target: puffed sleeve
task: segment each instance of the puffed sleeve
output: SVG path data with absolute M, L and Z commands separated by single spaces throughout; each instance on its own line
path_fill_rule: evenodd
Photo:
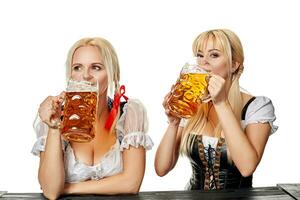
M 37 137 L 37 139 L 32 148 L 31 153 L 37 156 L 39 156 L 41 151 L 45 151 L 46 138 L 47 138 L 49 127 L 48 129 L 48 125 L 41 121 L 41 120 L 38 114 L 37 114 L 36 118 L 33 124 L 33 127 Z M 62 150 L 65 150 L 68 143 L 67 141 L 62 138 Z
M 260 123 L 269 123 L 271 127 L 271 131 L 270 134 L 272 134 L 277 131 L 278 127 L 277 126 L 273 124 L 276 119 L 274 105 L 273 107 L 272 101 L 268 98 L 263 96 L 259 96 L 251 103 L 250 103 L 246 112 L 245 119 L 245 126 L 249 125 L 247 124 Z
M 123 113 L 119 119 L 116 125 L 116 129 L 119 140 L 121 143 L 120 148 L 122 152 L 125 149 L 129 149 L 130 145 L 136 148 L 140 146 L 144 147 L 146 150 L 150 150 L 153 146 L 153 143 L 150 137 L 147 133 L 148 129 L 148 120 L 146 110 L 140 101 L 135 99 L 129 99 L 127 103 L 123 106 Z

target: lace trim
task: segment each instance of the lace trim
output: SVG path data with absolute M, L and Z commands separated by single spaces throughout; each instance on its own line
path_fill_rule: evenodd
M 224 138 L 220 138 L 215 149 L 209 145 L 208 147 L 204 147 L 202 140 L 202 136 L 197 138 L 199 152 L 199 156 L 203 164 L 205 169 L 205 173 L 204 190 L 209 190 L 220 189 L 220 184 L 219 177 L 221 150 L 221 148 L 225 140 Z
M 245 126 L 250 125 L 248 124 L 263 123 L 269 123 L 270 127 L 271 127 L 271 131 L 270 134 L 271 134 L 275 133 L 278 129 L 278 126 L 274 125 L 273 122 L 275 120 L 253 120 L 245 122 Z
M 31 152 L 34 155 L 39 156 L 41 151 L 45 151 L 45 148 L 47 136 L 42 136 L 37 139 L 37 140 L 34 144 L 32 149 Z M 68 142 L 66 141 L 62 138 L 61 137 L 62 145 L 62 149 L 65 153 L 66 149 Z
M 45 151 L 45 144 L 46 136 L 41 136 L 43 137 L 38 138 L 36 142 L 35 142 L 33 147 L 31 151 L 31 153 L 37 156 L 39 156 L 41 151 Z
M 140 146 L 144 147 L 146 150 L 150 150 L 153 146 L 154 145 L 152 140 L 151 140 L 150 136 L 142 132 L 133 132 L 124 136 L 124 137 L 121 143 L 120 150 L 122 151 L 125 149 L 129 149 L 129 147 L 130 145 L 136 148 L 137 148 Z
M 75 165 L 82 165 L 89 168 L 97 168 L 95 169 L 99 170 L 102 164 L 106 159 L 110 159 L 113 154 L 115 154 L 115 153 L 119 146 L 119 142 L 116 140 L 115 144 L 113 144 L 110 148 L 101 158 L 99 162 L 93 165 L 89 165 L 79 160 L 75 157 L 75 154 L 73 149 L 70 144 L 67 149 L 69 154 L 75 162 Z
M 142 130 L 137 130 L 133 128 L 135 127 L 130 127 L 133 129 L 128 131 L 144 132 L 146 133 L 148 129 L 148 121 L 144 112 L 146 112 L 146 111 L 143 105 L 139 100 L 135 99 L 129 99 L 123 108 L 123 112 L 119 119 L 118 120 L 116 126 L 116 130 L 118 138 L 119 138 L 121 142 L 124 136 L 125 137 L 126 133 L 127 135 L 131 132 L 127 133 L 128 132 L 124 130 L 124 126 L 127 116 L 128 118 L 127 113 L 128 107 L 130 108 L 131 106 L 134 110 L 139 109 L 144 111 L 140 113 L 136 113 L 134 114 L 139 114 L 143 113 L 145 119 L 143 120 L 145 121 L 137 121 L 137 123 L 141 123 L 136 125 L 138 127 L 141 125 L 144 127 Z

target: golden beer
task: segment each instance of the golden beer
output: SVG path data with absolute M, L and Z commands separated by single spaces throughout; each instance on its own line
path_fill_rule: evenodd
M 183 68 L 179 78 L 171 92 L 171 95 L 167 101 L 168 107 L 171 113 L 175 116 L 182 118 L 189 118 L 196 114 L 199 104 L 203 101 L 209 98 L 209 95 L 207 89 L 208 84 L 206 80 L 208 73 L 203 69 L 199 67 L 197 63 L 191 64 L 187 63 Z
M 63 112 L 62 120 L 61 133 L 65 138 L 71 141 L 78 142 L 88 142 L 92 140 L 95 136 L 95 131 L 94 126 L 96 117 L 97 99 L 97 91 L 76 91 L 74 92 L 66 92 L 65 101 Z

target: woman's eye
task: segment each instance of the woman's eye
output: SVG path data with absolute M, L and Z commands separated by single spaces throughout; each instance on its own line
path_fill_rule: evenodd
M 93 68 L 93 69 L 98 71 L 102 69 L 102 67 L 97 65 L 95 65 L 91 67 Z
M 217 53 L 213 53 L 212 52 L 211 57 L 215 58 L 219 57 L 219 54 Z
M 78 65 L 74 66 L 73 65 L 73 69 L 74 71 L 78 71 L 82 68 Z
M 197 56 L 198 57 L 202 58 L 204 56 L 202 54 L 198 53 Z

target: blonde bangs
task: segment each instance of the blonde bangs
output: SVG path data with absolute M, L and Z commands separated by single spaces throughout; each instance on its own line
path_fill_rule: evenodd
M 225 32 L 224 32 L 220 30 L 212 30 L 210 31 L 204 32 L 201 34 L 194 40 L 193 45 L 192 47 L 194 56 L 197 56 L 198 52 L 203 52 L 207 45 L 207 43 L 210 39 L 213 43 L 213 47 L 221 50 L 225 55 L 227 59 L 227 62 L 230 66 L 231 64 L 232 57 L 231 52 L 231 46 L 227 36 L 226 36 Z

